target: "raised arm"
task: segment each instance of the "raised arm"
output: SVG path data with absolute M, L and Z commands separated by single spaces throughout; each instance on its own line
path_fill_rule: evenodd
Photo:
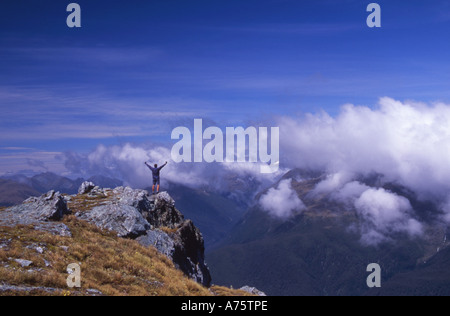
M 160 167 L 159 166 L 159 170 L 160 170 L 165 167 L 168 163 L 166 160 L 166 163 Z

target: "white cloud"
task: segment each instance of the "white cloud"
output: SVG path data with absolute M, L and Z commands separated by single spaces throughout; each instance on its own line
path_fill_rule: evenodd
M 338 190 L 350 180 L 352 176 L 350 174 L 343 172 L 339 172 L 334 174 L 328 175 L 328 176 L 325 180 L 321 181 L 315 188 L 312 194 L 315 195 L 323 193 L 327 193 L 334 192 Z
M 350 174 L 366 176 L 376 173 L 384 176 L 384 181 L 396 182 L 409 188 L 423 198 L 445 199 L 450 191 L 450 121 L 450 106 L 440 103 L 429 105 L 412 102 L 401 102 L 388 98 L 380 98 L 379 107 L 374 109 L 363 106 L 345 105 L 337 117 L 332 117 L 325 113 L 314 115 L 309 114 L 299 119 L 284 117 L 279 118 L 281 150 L 283 163 L 293 167 L 317 169 L 339 174 Z
M 357 181 L 351 181 L 342 186 L 339 190 L 335 190 L 337 191 L 331 193 L 331 198 L 335 200 L 343 203 L 347 205 L 353 205 L 354 201 L 361 196 L 364 192 L 368 190 L 369 188 L 368 186 Z
M 300 212 L 304 210 L 306 207 L 300 199 L 295 191 L 291 186 L 292 180 L 288 179 L 280 182 L 277 188 L 273 188 L 269 189 L 267 193 L 261 197 L 259 202 L 263 209 L 276 218 L 287 219 Z
M 147 161 L 152 164 L 156 163 L 160 165 L 168 161 L 168 165 L 163 169 L 161 180 L 164 187 L 168 182 L 196 188 L 206 187 L 210 190 L 229 193 L 228 181 L 236 176 L 242 179 L 250 180 L 255 185 L 253 189 L 257 192 L 261 185 L 271 185 L 287 169 L 274 174 L 260 174 L 260 164 L 256 163 L 176 163 L 171 160 L 171 150 L 163 146 L 125 144 L 118 146 L 105 146 L 101 145 L 87 155 L 81 155 L 77 153 L 69 152 L 64 153 L 65 167 L 75 175 L 80 176 L 88 176 L 99 174 L 122 179 L 128 185 L 135 187 L 144 188 L 151 185 L 151 173 L 143 163 Z
M 400 233 L 406 233 L 411 236 L 421 235 L 423 231 L 422 225 L 412 217 L 412 208 L 410 202 L 405 198 L 380 188 L 380 189 L 369 188 L 360 197 L 355 200 L 354 205 L 358 215 L 361 217 L 361 231 L 362 235 L 361 240 L 364 244 L 377 244 L 390 238 L 393 234 Z

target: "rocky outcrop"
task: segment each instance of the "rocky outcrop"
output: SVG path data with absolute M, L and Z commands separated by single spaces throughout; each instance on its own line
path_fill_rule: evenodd
M 40 197 L 33 197 L 26 200 L 23 204 L 9 208 L 10 212 L 14 213 L 16 218 L 20 218 L 25 221 L 27 220 L 36 221 L 57 221 L 62 219 L 65 214 L 70 214 L 70 211 L 68 210 L 66 202 L 63 196 L 59 192 L 51 191 L 46 194 Z
M 246 292 L 247 292 L 253 295 L 254 295 L 263 297 L 268 296 L 263 292 L 254 287 L 246 286 L 244 286 L 239 289 Z
M 85 182 L 83 182 L 78 191 L 78 194 L 86 194 L 93 190 L 96 187 L 94 183 L 87 181 Z
M 77 195 L 62 195 L 58 192 L 51 191 L 41 197 L 28 199 L 23 204 L 9 208 L 0 212 L 0 225 L 10 226 L 23 225 L 34 225 L 34 229 L 48 231 L 55 235 L 72 236 L 67 226 L 60 222 L 64 215 L 72 213 L 78 218 L 89 222 L 101 228 L 115 232 L 119 237 L 135 239 L 144 246 L 153 247 L 172 260 L 174 264 L 188 276 L 205 286 L 211 286 L 211 276 L 204 257 L 204 241 L 201 233 L 191 220 L 185 220 L 183 215 L 176 209 L 175 202 L 166 191 L 153 196 L 144 190 L 135 190 L 128 187 L 118 187 L 114 189 L 103 189 L 90 182 L 84 182 L 80 187 Z
M 201 233 L 190 220 L 185 220 L 181 212 L 176 209 L 175 202 L 166 191 L 155 195 L 149 195 L 148 191 L 133 189 L 126 187 L 120 187 L 113 189 L 102 189 L 91 183 L 86 182 L 80 187 L 79 194 L 71 199 L 68 205 L 73 205 L 74 210 L 79 209 L 75 214 L 78 218 L 91 222 L 99 227 L 113 231 L 120 237 L 131 238 L 135 239 L 144 246 L 152 246 L 172 260 L 176 267 L 183 271 L 189 277 L 206 286 L 211 285 L 211 276 L 204 257 L 204 241 Z M 90 202 L 90 206 L 82 210 L 76 203 L 86 204 L 86 200 Z
M 119 187 L 112 190 L 98 188 L 92 183 L 83 183 L 79 190 L 80 194 L 72 200 L 74 204 L 78 200 L 84 201 L 83 196 L 94 204 L 88 209 L 74 214 L 81 219 L 86 220 L 100 227 L 116 232 L 118 236 L 135 239 L 144 246 L 153 247 L 172 260 L 176 267 L 193 279 L 206 286 L 211 285 L 211 276 L 204 257 L 205 248 L 203 237 L 197 227 L 189 220 L 185 220 L 183 214 L 175 208 L 175 202 L 166 191 L 155 195 L 150 195 L 146 190 L 135 190 L 128 187 Z
M 59 192 L 51 191 L 40 197 L 33 197 L 28 199 L 21 204 L 7 209 L 0 213 L 0 225 L 13 227 L 19 225 L 33 225 L 36 230 L 47 231 L 55 235 L 66 236 L 71 236 L 71 233 L 69 229 L 65 224 L 58 222 L 65 215 L 70 213 L 65 199 Z

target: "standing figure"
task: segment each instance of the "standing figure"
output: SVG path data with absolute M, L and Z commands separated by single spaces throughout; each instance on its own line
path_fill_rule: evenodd
M 168 162 L 167 162 L 159 168 L 157 164 L 155 164 L 154 167 L 153 167 L 146 162 L 145 161 L 145 165 L 152 171 L 153 180 L 152 193 L 155 194 L 155 187 L 156 185 L 157 193 L 159 193 L 160 187 L 160 170 L 166 166 Z

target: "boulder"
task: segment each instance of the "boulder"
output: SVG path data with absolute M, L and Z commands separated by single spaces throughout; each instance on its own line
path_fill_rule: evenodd
M 94 183 L 87 181 L 86 181 L 82 183 L 78 191 L 79 196 L 80 195 L 83 194 L 87 194 L 93 190 L 96 187 Z
M 71 233 L 69 229 L 65 224 L 58 222 L 65 215 L 71 213 L 67 206 L 66 199 L 59 192 L 51 191 L 39 197 L 33 197 L 28 199 L 19 205 L 8 208 L 0 213 L 0 225 L 10 226 L 12 227 L 18 225 L 33 225 L 35 229 L 49 232 L 55 235 L 66 236 L 71 236 Z
M 141 244 L 147 247 L 152 246 L 173 261 L 174 265 L 190 277 L 205 286 L 209 286 L 211 282 L 211 276 L 204 257 L 205 250 L 203 236 L 191 220 L 185 220 L 181 212 L 175 208 L 175 200 L 166 192 L 162 192 L 156 195 L 150 195 L 146 190 L 133 189 L 129 187 L 118 187 L 112 190 L 97 188 L 93 183 L 89 185 L 84 183 L 78 192 L 87 192 L 88 197 L 100 197 L 98 205 L 94 205 L 91 209 L 75 214 L 78 218 L 88 221 L 99 227 L 113 231 L 119 236 L 135 239 Z M 88 191 L 83 189 L 93 187 Z
M 70 210 L 68 209 L 66 201 L 62 195 L 59 192 L 51 191 L 40 197 L 33 197 L 28 199 L 19 205 L 11 207 L 2 212 L 3 218 L 7 213 L 11 215 L 10 219 L 18 224 L 31 224 L 37 222 L 58 221 L 62 219 L 65 214 L 70 214 Z
M 183 215 L 175 207 L 175 203 L 174 201 L 167 192 L 163 192 L 156 195 L 149 197 L 150 201 L 150 209 L 145 212 L 146 218 L 152 227 L 158 228 L 161 227 L 174 228 L 182 224 L 185 220 Z
M 71 213 L 67 205 L 68 201 L 78 219 L 87 221 L 101 228 L 115 232 L 120 237 L 136 239 L 141 245 L 154 247 L 160 252 L 172 260 L 175 265 L 188 276 L 205 286 L 209 286 L 211 282 L 211 276 L 204 257 L 205 250 L 203 236 L 193 222 L 185 219 L 181 212 L 176 209 L 175 202 L 169 194 L 165 192 L 150 196 L 147 191 L 132 189 L 128 187 L 118 187 L 114 189 L 103 189 L 90 182 L 85 182 L 80 186 L 78 195 L 64 197 L 59 192 L 51 191 L 41 197 L 28 199 L 20 205 L 9 208 L 0 212 L 0 225 L 26 225 L 33 224 L 35 229 L 48 231 L 56 235 L 71 236 L 71 232 L 67 226 L 59 221 L 67 214 Z
M 146 233 L 150 226 L 140 213 L 133 207 L 119 203 L 107 203 L 104 205 L 95 207 L 88 212 L 78 213 L 76 217 L 87 221 L 101 228 L 113 231 L 120 237 L 131 238 L 135 238 Z
M 141 236 L 136 239 L 140 244 L 146 247 L 154 246 L 159 252 L 163 254 L 173 261 L 173 258 L 175 250 L 175 243 L 172 237 L 171 237 L 166 233 L 158 229 L 153 230 L 148 230 L 145 235 Z
M 243 286 L 240 290 L 250 293 L 250 294 L 259 296 L 263 297 L 268 296 L 263 292 L 254 287 L 247 286 Z

